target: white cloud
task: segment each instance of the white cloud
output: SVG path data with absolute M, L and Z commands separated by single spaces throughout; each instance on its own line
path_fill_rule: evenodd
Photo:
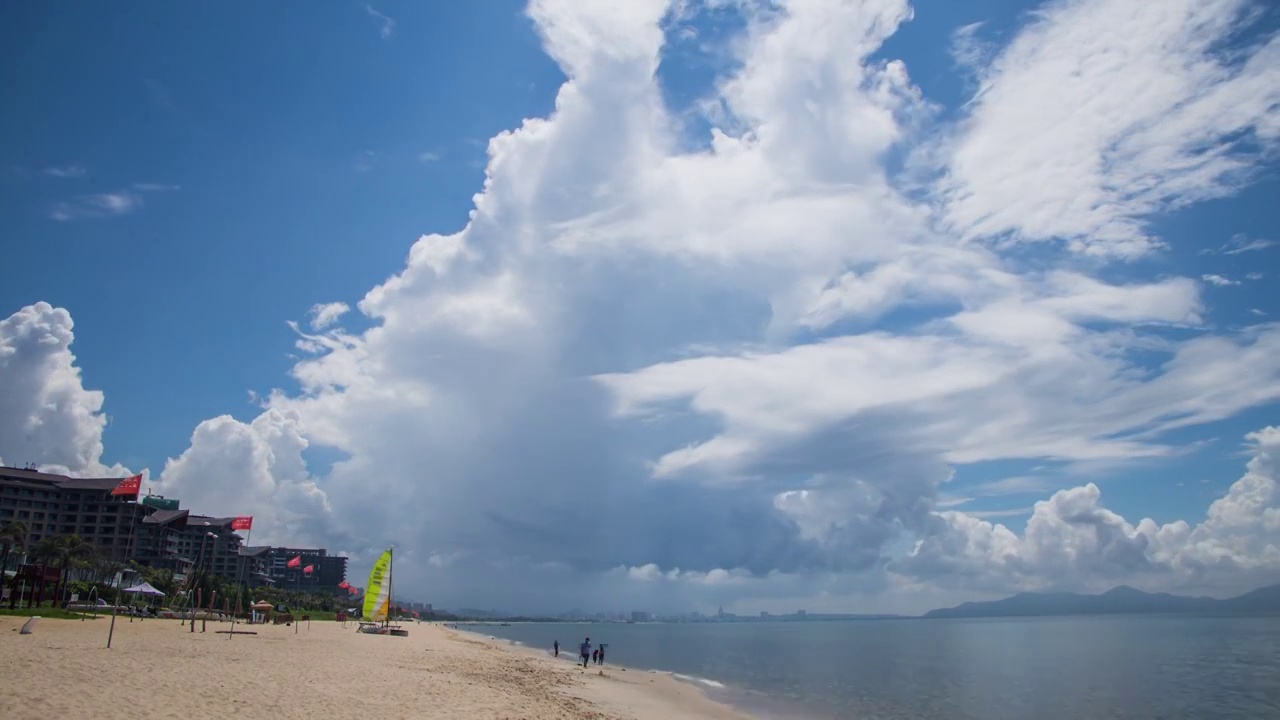
M 380 36 L 385 41 L 390 40 L 394 33 L 396 22 L 394 19 L 378 11 L 371 5 L 366 3 L 364 6 L 367 14 L 377 22 Z
M 1101 491 L 1093 483 L 1055 493 L 1049 500 L 1038 502 L 1021 537 L 1003 526 L 976 519 L 975 514 L 947 511 L 933 514 L 933 528 L 895 568 L 903 572 L 954 581 L 999 592 L 1020 589 L 1061 588 L 1103 590 L 1121 582 L 1162 589 L 1227 594 L 1278 581 L 1280 577 L 1280 428 L 1268 427 L 1248 435 L 1253 455 L 1243 476 L 1209 507 L 1207 519 L 1194 527 L 1181 519 L 1161 526 L 1148 518 L 1133 524 L 1101 505 Z
M 1237 280 L 1233 280 L 1222 275 L 1216 274 L 1204 274 L 1200 278 L 1205 282 L 1218 287 L 1237 286 L 1242 283 Z
M 359 153 L 353 163 L 353 169 L 358 173 L 364 174 L 373 170 L 377 155 L 374 151 L 366 150 Z
M 976 518 L 982 519 L 1006 517 L 1016 517 L 1032 514 L 1033 507 L 1022 507 L 1020 508 L 1015 508 L 996 510 L 988 510 L 982 511 L 974 510 L 966 511 L 966 514 Z
M 226 415 L 202 422 L 193 432 L 189 448 L 178 457 L 167 461 L 155 488 L 160 494 L 181 499 L 185 506 L 203 514 L 219 516 L 254 515 L 255 542 L 308 546 L 322 540 L 322 533 L 328 530 L 330 508 L 324 493 L 308 474 L 301 453 L 309 444 L 299 431 L 298 418 L 269 409 L 249 423 L 242 423 Z M 336 538 L 330 533 L 324 540 L 331 542 Z
M 1254 252 L 1268 249 L 1280 243 L 1274 240 L 1259 238 L 1252 238 L 1243 234 L 1238 234 L 1218 248 L 1207 248 L 1201 251 L 1204 254 L 1218 253 L 1228 255 L 1237 255 L 1248 252 Z
M 41 172 L 44 176 L 62 179 L 70 179 L 81 178 L 87 175 L 87 169 L 80 165 L 69 165 L 67 166 L 57 166 L 44 168 Z
M 1046 478 L 1031 476 L 1013 476 L 998 480 L 985 482 L 966 487 L 965 491 L 982 497 L 991 496 L 1000 496 L 1022 494 L 1042 493 L 1051 489 L 1051 485 Z
M 125 191 L 110 193 L 100 193 L 81 196 L 71 201 L 60 201 L 53 204 L 48 211 L 48 215 L 52 220 L 65 221 L 126 215 L 138 209 L 142 203 L 141 197 L 134 193 Z
M 439 153 L 431 151 L 425 151 L 418 154 L 417 158 L 421 163 L 429 165 L 437 162 L 441 159 L 441 155 Z
M 48 209 L 47 216 L 59 222 L 124 216 L 131 214 L 143 207 L 143 193 L 179 190 L 179 186 L 150 183 L 135 183 L 128 188 L 112 192 L 87 194 L 78 196 L 71 200 L 54 202 Z
M 405 592 L 432 592 L 434 601 L 552 609 L 635 598 L 660 603 L 726 603 L 749 595 L 784 604 L 809 597 L 837 607 L 850 593 L 931 599 L 966 572 L 995 589 L 1037 585 L 1051 568 L 1081 587 L 1158 565 L 1155 548 L 1178 548 L 1174 524 L 1148 532 L 1101 507 L 1091 486 L 1063 491 L 1036 507 L 1023 536 L 970 514 L 936 511 L 964 504 L 938 495 L 960 464 L 1040 457 L 1094 465 L 1174 456 L 1183 450 L 1168 431 L 1212 422 L 1280 400 L 1280 326 L 1263 324 L 1227 331 L 1205 324 L 1201 282 L 1193 277 L 1142 277 L 1143 266 L 1116 273 L 1107 258 L 1151 247 L 1144 220 L 1159 209 L 1223 193 L 1246 177 L 1251 155 L 1219 151 L 1237 129 L 1271 143 L 1257 105 L 1267 97 L 1265 47 L 1232 69 L 1210 54 L 1229 26 L 1195 6 L 1134 10 L 1124 37 L 1095 22 L 1130 11 L 1101 2 L 1055 3 L 979 74 L 984 86 L 953 140 L 920 156 L 950 164 L 940 193 L 903 192 L 888 158 L 944 131 L 901 61 L 872 59 L 912 11 L 904 0 L 816 3 L 746 9 L 748 31 L 731 45 L 738 62 L 712 89 L 714 129 L 705 146 L 689 149 L 654 77 L 663 59 L 665 2 L 598 3 L 538 0 L 528 9 L 545 47 L 566 74 L 550 117 L 530 119 L 489 141 L 485 181 L 464 229 L 449 235 L 425 233 L 413 243 L 404 266 L 355 304 L 370 328 L 350 333 L 339 324 L 345 303 L 315 305 L 307 329 L 292 323 L 303 358 L 290 370 L 298 391 L 273 391 L 257 419 L 217 417 L 200 424 L 157 482 L 168 492 L 205 512 L 256 514 L 255 537 L 293 538 L 364 553 L 393 542 L 403 549 Z M 1027 238 L 1062 237 L 1099 256 L 1088 263 L 1044 245 L 1031 254 L 965 239 L 1007 232 Z M 79 449 L 58 462 L 86 467 L 101 457 L 100 424 L 45 443 Z M 1048 491 L 1030 480 L 1007 479 L 957 491 L 971 497 Z M 1064 99 L 1034 94 L 1060 61 L 1086 70 L 1061 82 Z M 41 398 L 61 374 L 36 377 L 23 407 L 46 408 Z M 330 470 L 306 467 L 312 452 L 339 457 Z M 1221 565 L 1202 582 L 1241 583 Z M 1083 548 L 1074 566 L 1053 546 Z M 17 439 L 2 452 L 38 455 Z M 1239 99 L 1237 115 L 1209 112 Z
M 1020 240 L 1064 239 L 1077 251 L 1095 255 L 1138 256 L 1161 244 L 1146 228 L 1146 219 L 1162 210 L 1231 194 L 1247 180 L 1260 154 L 1275 150 L 1280 134 L 1273 110 L 1280 98 L 1280 36 L 1239 54 L 1230 65 L 1216 49 L 1258 16 L 1239 0 L 1173 0 L 1152 4 L 1115 0 L 1078 0 L 1049 2 L 982 73 L 981 88 L 954 144 L 943 190 L 948 201 L 944 216 L 949 226 L 967 238 L 1012 236 Z
M 342 302 L 333 302 L 313 305 L 309 312 L 311 316 L 311 329 L 317 331 L 324 330 L 332 325 L 350 310 L 349 306 Z
M 101 436 L 108 419 L 102 411 L 104 400 L 103 392 L 84 389 L 71 349 L 73 338 L 73 321 L 68 311 L 40 302 L 20 310 L 0 323 L 0 433 L 0 459 L 14 466 L 32 462 L 55 471 L 63 470 L 83 475 L 108 475 L 112 470 L 101 463 L 103 448 Z
M 977 71 L 986 66 L 995 50 L 992 44 L 979 38 L 978 34 L 986 23 L 980 21 L 963 25 L 952 32 L 949 52 L 953 60 L 961 69 L 971 72 Z

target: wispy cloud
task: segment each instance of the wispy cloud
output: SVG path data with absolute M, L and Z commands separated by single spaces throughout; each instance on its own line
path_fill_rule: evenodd
M 1163 246 L 1149 231 L 1149 218 L 1169 208 L 1234 195 L 1280 141 L 1273 120 L 1280 87 L 1275 80 L 1280 38 L 1274 38 L 1247 53 L 1218 53 L 1218 49 L 1258 18 L 1235 0 L 1184 0 L 1138 4 L 1125 0 L 1047 3 L 990 64 L 982 68 L 982 89 L 969 104 L 942 183 L 947 225 L 965 237 L 1033 241 L 1065 241 L 1072 250 L 1096 256 L 1136 257 Z
M 988 63 L 995 50 L 991 44 L 982 40 L 977 37 L 977 32 L 983 28 L 984 22 L 975 22 L 958 28 L 951 34 L 951 42 L 948 50 L 953 60 L 958 67 L 967 71 L 974 72 Z
M 379 25 L 379 33 L 383 40 L 390 40 L 393 34 L 396 23 L 394 19 L 378 11 L 371 4 L 365 4 L 365 8 L 368 15 L 376 20 Z
M 171 184 L 149 183 L 135 183 L 131 186 L 135 191 L 146 192 L 176 191 L 180 189 L 180 186 Z
M 340 302 L 313 305 L 309 312 L 311 319 L 310 324 L 312 329 L 316 331 L 322 330 L 332 325 L 343 315 L 349 312 L 350 308 L 346 303 Z
M 51 219 L 58 221 L 67 221 L 120 216 L 130 214 L 139 208 L 142 203 L 140 195 L 127 191 L 91 194 L 80 196 L 72 200 L 55 202 L 50 208 L 48 215 Z
M 1205 282 L 1218 287 L 1237 286 L 1241 284 L 1240 281 L 1231 279 L 1219 274 L 1205 274 L 1200 277 Z
M 1215 254 L 1236 255 L 1248 252 L 1259 251 L 1280 245 L 1280 241 L 1261 238 L 1251 238 L 1244 234 L 1237 234 L 1218 248 L 1207 248 L 1201 251 L 1201 254 Z
M 178 190 L 180 186 L 151 183 L 135 183 L 127 188 L 113 192 L 97 193 L 81 195 L 71 199 L 53 203 L 47 211 L 47 216 L 51 219 L 62 222 L 89 219 L 97 219 L 124 216 L 135 212 L 143 206 L 143 195 L 147 193 Z
M 417 155 L 417 159 L 424 164 L 432 164 L 439 161 L 442 156 L 438 153 L 430 151 L 425 151 Z
M 360 153 L 353 162 L 353 169 L 357 172 L 362 174 L 367 173 L 373 170 L 376 153 L 370 150 L 367 150 Z
M 70 165 L 59 167 L 49 167 L 42 170 L 41 174 L 48 177 L 67 179 L 81 178 L 88 174 L 85 167 L 78 165 Z
M 1260 280 L 1264 277 L 1262 273 L 1258 272 L 1251 272 L 1246 274 L 1246 279 L 1251 281 L 1255 281 Z
M 1016 508 L 999 510 L 975 511 L 966 511 L 967 515 L 983 519 L 994 518 L 1012 517 L 1026 515 L 1030 515 L 1034 509 L 1033 507 Z
M 979 497 L 985 497 L 1044 492 L 1050 489 L 1050 485 L 1045 479 L 1033 476 L 1014 476 L 994 481 L 982 483 L 965 489 L 965 491 Z

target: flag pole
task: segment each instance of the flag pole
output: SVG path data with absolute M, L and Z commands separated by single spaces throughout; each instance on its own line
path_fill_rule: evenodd
M 242 598 L 242 585 L 245 569 L 249 556 L 246 555 L 242 561 L 239 571 L 237 581 L 236 600 L 237 606 Z M 227 636 L 229 640 L 235 635 L 236 615 L 236 607 L 232 608 L 232 620 L 231 629 Z M 248 550 L 252 531 L 252 523 L 246 533 L 244 548 Z
M 135 512 L 130 524 L 130 534 L 127 539 L 125 555 L 116 585 L 115 602 L 113 606 L 113 612 L 109 629 L 109 633 L 106 647 L 110 650 L 112 641 L 115 623 L 118 612 L 121 589 L 120 585 L 123 580 L 124 570 L 131 555 L 134 537 L 137 532 L 137 518 L 138 512 Z M 135 490 L 134 497 L 135 509 L 138 505 L 137 500 L 138 494 Z M 137 476 L 139 487 L 141 482 L 141 473 Z

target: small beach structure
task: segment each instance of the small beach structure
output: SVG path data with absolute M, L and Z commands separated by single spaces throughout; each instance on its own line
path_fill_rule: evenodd
M 121 592 L 128 594 L 154 596 L 162 596 L 166 595 L 145 581 L 137 585 L 126 588 Z

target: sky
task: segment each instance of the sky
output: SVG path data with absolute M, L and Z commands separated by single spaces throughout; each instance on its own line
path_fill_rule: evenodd
M 910 612 L 1026 590 L 1102 591 L 1113 586 L 1224 596 L 1280 581 L 1280 241 L 1280 10 L 1263 0 L 838 1 L 682 0 L 380 3 L 9 4 L 0 9 L 0 57 L 7 68 L 0 129 L 0 461 L 89 477 L 145 473 L 145 487 L 204 514 L 256 516 L 252 543 L 318 545 L 349 554 L 357 580 L 383 547 L 396 545 L 396 590 L 438 605 L 540 613 L 561 610 Z

